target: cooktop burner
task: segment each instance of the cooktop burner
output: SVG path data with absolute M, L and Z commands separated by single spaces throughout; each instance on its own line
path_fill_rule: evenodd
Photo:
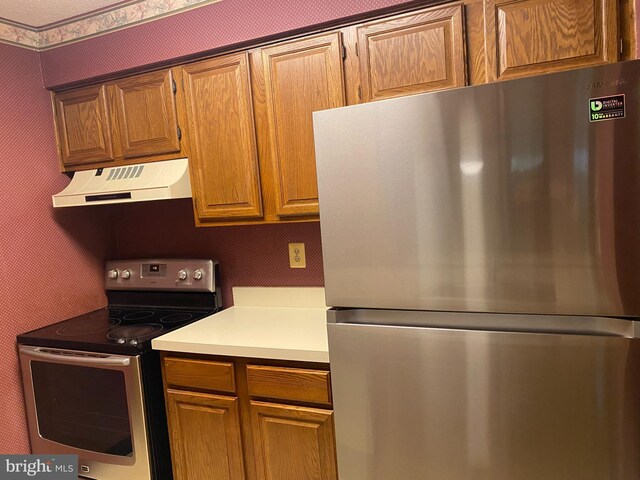
M 118 325 L 121 323 L 120 319 L 108 317 L 109 312 L 99 311 L 89 318 L 95 319 L 97 318 L 103 320 L 107 315 L 106 322 L 91 322 L 93 321 L 63 323 L 58 329 L 56 333 L 61 336 L 73 336 L 91 334 L 101 332 L 105 332 Z
M 181 313 L 173 313 L 165 316 L 160 319 L 160 322 L 164 324 L 170 324 L 189 321 L 194 315 L 190 313 L 183 312 Z

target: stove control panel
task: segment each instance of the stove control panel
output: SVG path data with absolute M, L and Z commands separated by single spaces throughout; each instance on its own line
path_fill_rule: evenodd
M 141 260 L 116 260 L 107 262 L 105 270 L 105 290 L 157 290 L 215 292 L 218 262 L 210 260 L 178 259 L 143 259 Z

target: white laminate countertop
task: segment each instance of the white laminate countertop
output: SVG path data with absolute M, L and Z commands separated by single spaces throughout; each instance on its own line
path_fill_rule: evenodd
M 233 292 L 235 305 L 227 309 L 154 339 L 152 343 L 154 349 L 168 351 L 214 355 L 239 356 L 243 357 L 329 363 L 326 323 L 326 312 L 327 308 L 324 304 L 324 289 L 320 287 L 234 287 Z

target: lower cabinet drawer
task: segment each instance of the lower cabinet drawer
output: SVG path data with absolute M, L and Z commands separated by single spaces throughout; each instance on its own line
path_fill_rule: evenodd
M 247 378 L 249 395 L 253 397 L 266 398 L 331 405 L 330 375 L 328 371 L 305 369 L 251 365 L 247 365 Z
M 168 387 L 172 387 L 234 393 L 236 389 L 233 363 L 229 362 L 222 362 L 166 357 L 164 361 L 166 383 Z

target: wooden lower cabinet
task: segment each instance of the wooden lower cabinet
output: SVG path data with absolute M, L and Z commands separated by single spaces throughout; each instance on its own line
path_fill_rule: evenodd
M 251 406 L 257 473 L 258 480 L 333 480 L 337 479 L 334 431 L 332 410 L 301 407 L 252 401 Z
M 337 468 L 334 425 L 328 365 L 324 364 L 168 353 L 163 355 L 163 373 L 174 476 L 174 480 L 337 480 Z
M 237 396 L 231 397 L 191 392 L 185 392 L 169 389 L 166 394 L 172 456 L 175 480 L 245 480 Z

